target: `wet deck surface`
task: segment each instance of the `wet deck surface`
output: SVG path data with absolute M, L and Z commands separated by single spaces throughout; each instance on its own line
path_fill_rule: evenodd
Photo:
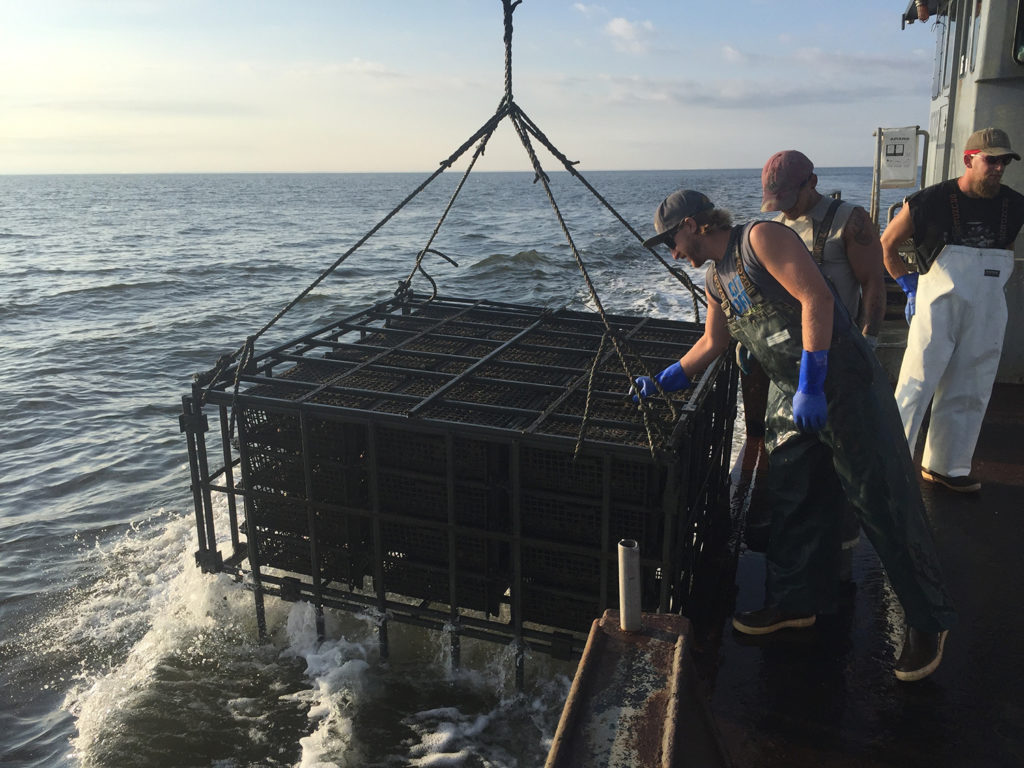
M 984 483 L 980 494 L 957 494 L 921 481 L 947 583 L 959 612 L 959 622 L 949 634 L 941 667 L 931 677 L 916 683 L 900 683 L 892 674 L 894 655 L 901 641 L 902 614 L 870 544 L 863 535 L 853 557 L 853 577 L 839 615 L 820 618 L 815 628 L 784 631 L 758 640 L 732 631 L 728 615 L 714 616 L 696 663 L 711 691 L 711 708 L 726 750 L 736 768 L 799 766 L 985 767 L 1024 766 L 1024 386 L 999 386 L 994 392 L 975 456 L 975 475 Z M 741 548 L 732 598 L 719 602 L 731 611 L 760 608 L 763 598 L 764 556 Z

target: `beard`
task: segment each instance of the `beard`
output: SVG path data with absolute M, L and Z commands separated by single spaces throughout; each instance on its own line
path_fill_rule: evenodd
M 993 198 L 998 194 L 1001 186 L 1001 175 L 995 176 L 987 175 L 977 180 L 974 191 L 979 197 L 986 198 Z
M 689 243 L 685 257 L 690 263 L 692 267 L 699 268 L 703 266 L 707 260 L 702 240 L 698 238 L 691 243 Z

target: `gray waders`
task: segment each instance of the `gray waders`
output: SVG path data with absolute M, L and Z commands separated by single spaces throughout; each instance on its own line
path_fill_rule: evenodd
M 894 396 L 877 358 L 859 333 L 854 333 L 845 312 L 836 312 L 825 387 L 829 415 L 824 430 L 785 440 L 771 453 L 773 524 L 768 553 L 769 570 L 767 602 L 795 612 L 825 612 L 834 602 L 838 581 L 840 525 L 844 494 L 857 510 L 861 526 L 877 552 L 910 626 L 924 632 L 938 632 L 951 626 L 957 616 L 944 587 L 933 540 Z M 797 389 L 802 345 L 800 308 L 761 299 L 742 315 L 734 313 L 726 300 L 722 303 L 731 335 L 746 347 L 763 366 L 773 384 L 789 402 Z M 771 424 L 777 432 L 796 430 L 789 407 L 767 417 L 788 422 Z M 831 461 L 835 474 L 819 471 Z M 720 297 L 724 295 L 716 269 L 715 278 Z M 737 248 L 734 263 L 739 263 L 740 255 Z

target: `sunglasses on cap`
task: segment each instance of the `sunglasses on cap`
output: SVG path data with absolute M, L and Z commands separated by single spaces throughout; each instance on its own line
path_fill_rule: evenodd
M 980 155 L 988 165 L 1000 165 L 1004 167 L 1008 166 L 1014 158 L 1010 155 L 993 156 L 984 154 L 980 154 Z

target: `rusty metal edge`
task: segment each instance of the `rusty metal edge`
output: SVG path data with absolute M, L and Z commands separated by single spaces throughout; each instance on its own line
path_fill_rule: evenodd
M 601 619 L 595 619 L 592 623 L 590 632 L 559 721 L 544 768 L 556 768 L 560 764 L 563 747 L 567 744 L 583 702 L 582 692 L 589 682 L 589 676 L 586 671 L 592 668 L 592 658 L 597 656 L 601 647 L 607 643 L 607 636 L 600 628 Z

